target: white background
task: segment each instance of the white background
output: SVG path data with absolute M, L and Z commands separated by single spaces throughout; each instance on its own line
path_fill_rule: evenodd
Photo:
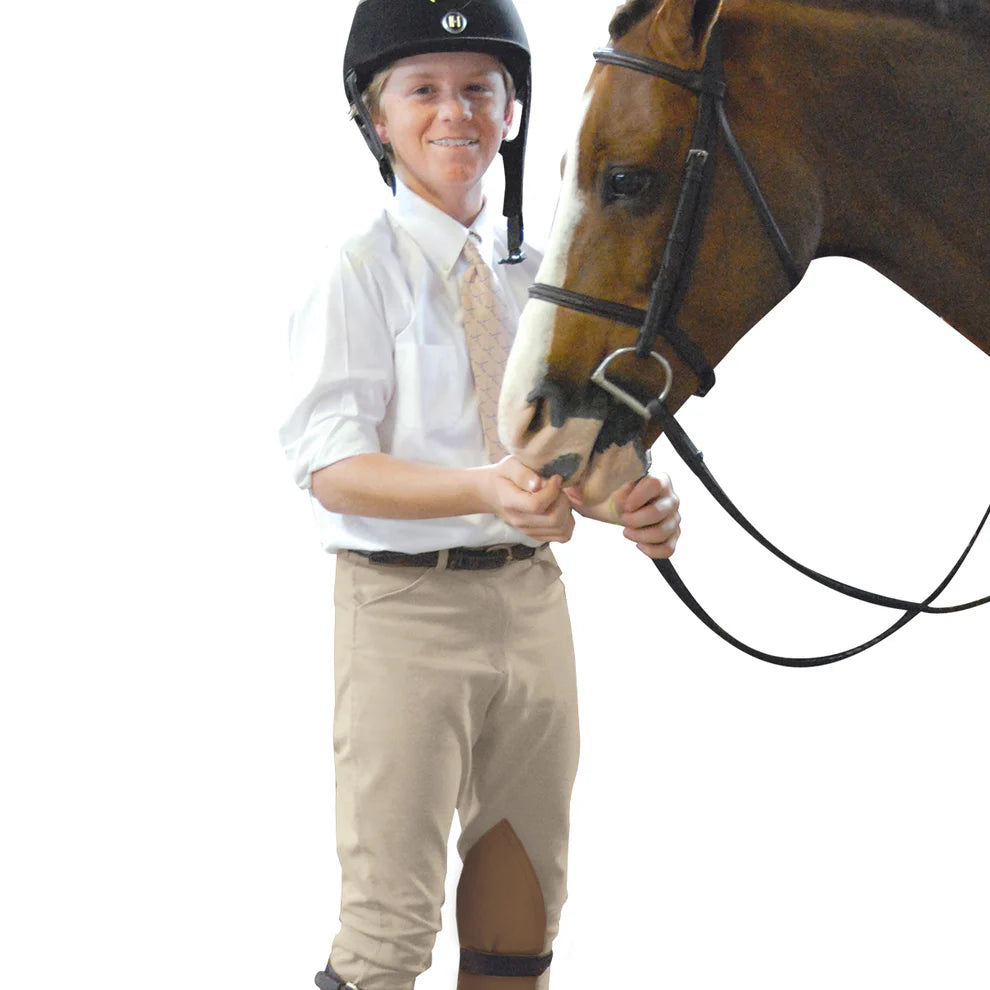
M 339 73 L 352 3 L 101 3 L 24 3 L 0 25 L 3 322 L 0 397 L 3 412 L 2 621 L 0 887 L 4 912 L 0 985 L 20 987 L 303 989 L 324 961 L 338 912 L 330 744 L 332 561 L 318 551 L 305 497 L 291 485 L 279 448 L 287 316 L 315 280 L 325 251 L 386 193 L 345 109 Z M 614 985 L 683 990 L 980 987 L 990 986 L 986 777 L 989 613 L 919 619 L 871 653 L 822 670 L 790 671 L 764 665 L 722 645 L 675 601 L 647 561 L 612 528 L 582 522 L 560 554 L 574 619 L 583 710 L 583 763 L 574 797 L 571 887 L 553 973 L 558 990 Z M 834 575 L 892 594 L 923 597 L 950 567 L 990 497 L 985 435 L 990 360 L 898 290 L 850 262 L 826 261 L 720 365 L 718 388 L 685 406 L 683 421 L 742 508 L 791 552 Z M 686 580 L 725 625 L 763 649 L 812 653 L 842 649 L 880 629 L 891 616 L 810 588 L 738 537 L 661 443 L 654 452 L 683 495 L 684 537 L 676 559 Z M 526 214 L 530 231 L 545 234 L 556 197 L 557 165 L 613 1 L 563 5 L 519 0 L 537 61 Z M 425 990 L 452 989 L 456 941 L 446 912 L 432 971 L 417 982 Z M 987 538 L 949 596 L 951 601 L 990 591 Z

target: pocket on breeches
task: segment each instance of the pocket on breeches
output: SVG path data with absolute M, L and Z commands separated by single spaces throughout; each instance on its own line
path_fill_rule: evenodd
M 408 568 L 374 564 L 352 553 L 338 565 L 334 601 L 337 607 L 360 609 L 388 599 L 406 595 L 429 578 L 435 568 Z

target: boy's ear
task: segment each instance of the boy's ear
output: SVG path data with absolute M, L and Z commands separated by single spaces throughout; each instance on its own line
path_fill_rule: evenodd
M 375 129 L 382 144 L 386 146 L 389 142 L 387 131 L 387 127 L 384 121 L 380 120 L 376 120 L 374 123 Z
M 507 100 L 507 103 L 504 116 L 503 140 L 508 136 L 511 130 L 515 112 L 515 100 Z

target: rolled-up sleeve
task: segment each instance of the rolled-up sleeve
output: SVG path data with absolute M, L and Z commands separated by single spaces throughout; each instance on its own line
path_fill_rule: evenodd
M 395 385 L 393 336 L 388 326 L 382 290 L 368 264 L 344 250 L 331 273 L 290 321 L 290 412 L 278 434 L 297 486 L 310 489 L 312 473 L 347 457 L 381 451 L 379 430 Z

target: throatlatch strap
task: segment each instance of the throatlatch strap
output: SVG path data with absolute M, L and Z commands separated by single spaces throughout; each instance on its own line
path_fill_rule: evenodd
M 460 967 L 461 971 L 472 974 L 496 977 L 516 978 L 521 977 L 538 977 L 551 965 L 553 952 L 540 956 L 529 956 L 486 953 L 462 947 Z

